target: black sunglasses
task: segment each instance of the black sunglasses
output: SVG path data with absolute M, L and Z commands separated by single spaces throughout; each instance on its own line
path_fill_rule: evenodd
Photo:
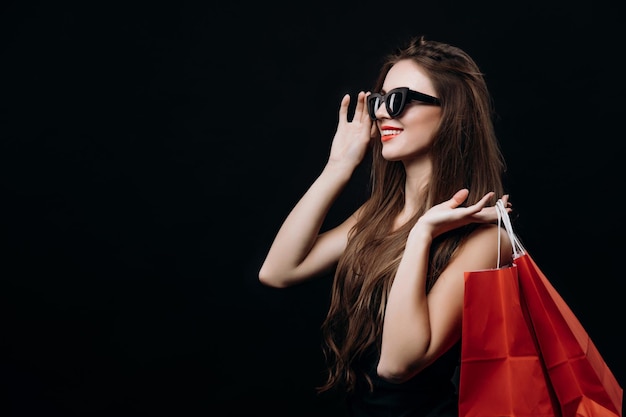
M 377 120 L 376 113 L 384 101 L 386 106 L 387 112 L 391 118 L 396 118 L 403 112 L 408 101 L 418 101 L 434 105 L 440 105 L 441 103 L 438 98 L 412 90 L 406 87 L 399 87 L 391 90 L 385 94 L 375 93 L 370 94 L 367 99 L 367 106 L 369 115 L 372 120 Z

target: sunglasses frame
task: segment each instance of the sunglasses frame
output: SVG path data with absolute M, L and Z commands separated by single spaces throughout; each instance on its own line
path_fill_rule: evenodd
M 374 109 L 373 100 L 380 99 L 381 103 L 384 103 L 390 118 L 396 118 L 402 114 L 405 109 L 406 105 L 409 101 L 418 101 L 432 105 L 441 105 L 441 101 L 436 97 L 410 89 L 407 87 L 399 87 L 391 90 L 385 94 L 375 93 L 370 94 L 367 98 L 367 109 L 370 117 L 373 121 L 377 120 L 376 113 L 377 109 Z M 401 101 L 398 107 L 398 110 L 393 113 L 389 111 L 390 106 L 389 106 L 388 101 L 393 94 L 399 94 Z

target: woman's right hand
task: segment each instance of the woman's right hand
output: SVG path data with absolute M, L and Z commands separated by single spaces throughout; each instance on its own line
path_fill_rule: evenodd
M 355 109 L 354 115 L 351 121 L 348 120 L 348 111 L 350 100 L 350 95 L 346 94 L 342 99 L 339 111 L 339 120 L 337 129 L 332 144 L 329 159 L 329 163 L 334 163 L 347 165 L 354 169 L 362 160 L 368 148 L 371 136 L 372 126 L 372 121 L 369 116 L 366 105 L 366 99 L 368 94 L 364 92 L 359 92 Z

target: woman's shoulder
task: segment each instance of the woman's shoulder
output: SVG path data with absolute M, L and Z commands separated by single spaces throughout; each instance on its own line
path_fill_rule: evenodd
M 494 223 L 490 223 L 488 224 L 479 224 L 469 235 L 467 240 L 471 241 L 481 240 L 483 244 L 492 241 L 497 244 L 499 239 L 509 241 L 508 235 L 504 227 Z
M 512 260 L 512 245 L 505 229 L 496 224 L 482 224 L 475 228 L 467 237 L 459 249 L 462 257 L 466 259 L 470 259 L 482 264 L 487 268 L 510 264 Z

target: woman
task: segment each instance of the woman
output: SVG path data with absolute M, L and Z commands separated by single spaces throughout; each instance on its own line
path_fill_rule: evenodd
M 352 120 L 348 120 L 349 94 L 343 97 L 339 111 L 339 122 L 324 169 L 283 222 L 260 269 L 259 280 L 272 288 L 294 285 L 335 270 L 330 309 L 323 324 L 325 354 L 328 361 L 328 377 L 319 392 L 339 388 L 346 390 L 350 414 L 356 416 L 453 416 L 458 414 L 454 375 L 459 359 L 465 271 L 495 268 L 498 261 L 498 232 L 501 236 L 500 264 L 510 264 L 512 250 L 505 232 L 498 229 L 495 202 L 499 197 L 509 206 L 503 184 L 504 163 L 494 131 L 490 96 L 481 72 L 471 57 L 457 47 L 419 37 L 411 40 L 408 45 L 387 57 L 373 93 L 359 92 Z M 325 216 L 357 167 L 369 152 L 371 156 L 371 195 L 349 218 L 330 230 L 320 232 Z

